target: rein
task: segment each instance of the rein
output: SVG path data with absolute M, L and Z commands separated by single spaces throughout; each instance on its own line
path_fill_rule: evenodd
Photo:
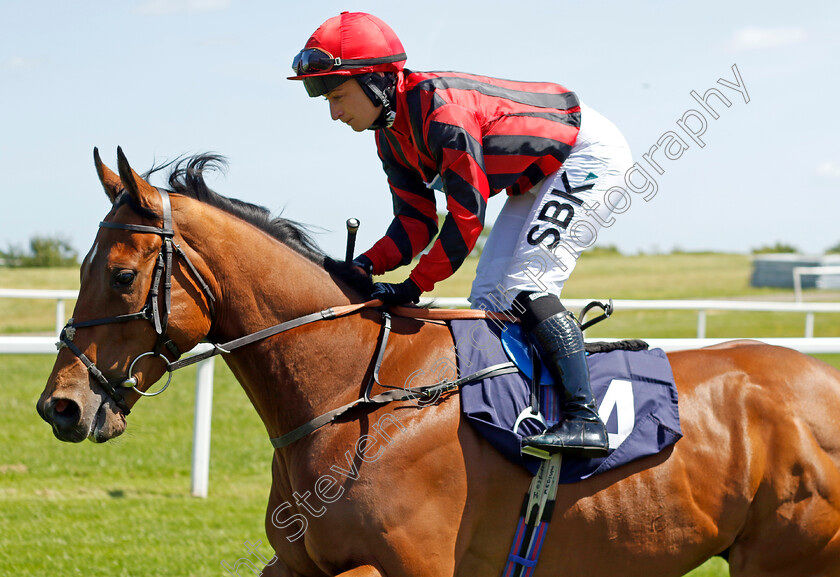
M 181 258 L 207 298 L 211 320 L 215 313 L 214 306 L 215 298 L 210 288 L 186 254 L 174 240 L 169 194 L 166 190 L 158 188 L 163 208 L 163 225 L 159 227 L 101 221 L 98 227 L 148 234 L 158 235 L 162 242 L 145 306 L 138 312 L 77 322 L 72 317 L 62 330 L 56 345 L 59 350 L 66 347 L 76 356 L 126 416 L 130 413 L 123 390 L 131 389 L 143 396 L 157 396 L 169 386 L 174 371 L 222 353 L 229 353 L 241 347 L 310 323 L 343 317 L 365 309 L 384 306 L 379 300 L 333 307 L 298 317 L 221 344 L 212 343 L 213 348 L 205 352 L 180 360 L 182 353 L 167 335 L 168 322 L 171 309 L 171 283 L 173 254 Z M 78 329 L 130 321 L 145 320 L 151 322 L 158 336 L 154 349 L 139 355 L 130 363 L 126 377 L 109 380 L 73 341 Z M 442 383 L 421 389 L 391 388 L 396 389 L 370 398 L 370 392 L 374 383 L 389 387 L 378 382 L 378 375 L 390 331 L 390 314 L 382 312 L 384 321 L 376 356 L 373 374 L 363 397 L 345 406 L 325 414 L 281 437 L 271 440 L 276 447 L 281 447 L 330 422 L 354 406 L 361 404 L 374 404 L 427 396 L 456 387 L 467 380 Z M 435 310 L 412 307 L 392 307 L 391 312 L 396 315 L 426 321 L 472 318 L 510 321 L 514 318 L 509 314 L 475 310 Z M 169 375 L 166 384 L 159 390 L 151 394 L 137 389 L 138 380 L 133 375 L 135 364 L 146 355 L 164 360 Z M 176 359 L 171 361 L 161 353 L 164 348 Z M 511 372 L 517 370 L 506 366 L 490 367 Z M 163 310 L 159 301 L 162 294 Z
M 71 318 L 62 330 L 56 346 L 59 350 L 65 347 L 72 351 L 126 416 L 131 412 L 123 394 L 126 389 L 131 389 L 143 396 L 156 396 L 163 392 L 171 382 L 174 371 L 223 353 L 229 353 L 239 348 L 310 323 L 343 317 L 366 309 L 383 307 L 382 300 L 373 300 L 362 303 L 332 307 L 295 318 L 221 344 L 212 343 L 212 349 L 180 360 L 182 353 L 167 335 L 168 322 L 171 309 L 171 282 L 173 254 L 181 258 L 206 297 L 211 321 L 215 314 L 214 306 L 215 298 L 208 285 L 183 250 L 175 243 L 169 195 L 166 190 L 158 188 L 163 208 L 163 225 L 159 227 L 144 225 L 126 224 L 102 221 L 98 227 L 148 234 L 158 235 L 162 242 L 145 306 L 138 312 L 78 322 Z M 382 310 L 383 325 L 374 359 L 374 370 L 362 397 L 343 406 L 323 414 L 279 437 L 271 438 L 272 445 L 278 449 L 286 446 L 333 421 L 354 407 L 365 405 L 370 406 L 398 401 L 422 398 L 429 399 L 469 382 L 519 371 L 514 362 L 500 363 L 459 379 L 422 387 L 408 388 L 385 385 L 379 382 L 379 373 L 391 328 L 391 315 Z M 110 381 L 73 341 L 78 329 L 108 324 L 130 322 L 135 320 L 146 320 L 152 323 L 158 336 L 154 349 L 139 355 L 130 363 L 126 377 Z M 499 313 L 485 310 L 449 310 L 399 306 L 390 308 L 390 313 L 399 316 L 429 322 L 457 319 L 486 319 L 505 322 L 518 322 L 518 318 L 509 311 Z M 165 385 L 153 394 L 137 389 L 138 380 L 133 375 L 135 364 L 146 355 L 163 359 L 169 374 Z M 606 314 L 585 324 L 584 328 L 610 315 L 612 307 L 611 301 L 609 305 L 597 304 Z M 392 390 L 370 397 L 374 383 Z M 171 361 L 161 353 L 164 348 L 176 359 Z M 161 295 L 163 300 L 162 312 L 159 302 Z
M 384 306 L 383 302 L 375 299 L 361 303 L 332 307 L 289 320 L 284 322 L 238 338 L 222 344 L 211 343 L 212 349 L 169 364 L 172 371 L 179 369 L 223 353 L 229 353 L 238 348 L 312 322 L 335 319 L 369 308 L 378 308 Z M 390 313 L 396 316 L 426 321 L 442 321 L 456 319 L 486 319 L 511 322 L 518 322 L 508 314 L 477 310 L 427 309 L 416 307 L 395 306 L 389 309 Z M 390 314 L 383 312 L 385 319 L 385 326 L 390 332 Z

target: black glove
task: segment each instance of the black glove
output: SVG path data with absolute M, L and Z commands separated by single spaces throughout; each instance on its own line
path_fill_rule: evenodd
M 370 277 L 372 275 L 373 263 L 367 256 L 361 255 L 352 260 L 352 264 L 360 268 Z
M 394 306 L 402 305 L 410 302 L 417 303 L 422 292 L 420 288 L 409 278 L 403 282 L 398 284 L 386 283 L 374 283 L 371 298 L 380 300 L 387 305 Z

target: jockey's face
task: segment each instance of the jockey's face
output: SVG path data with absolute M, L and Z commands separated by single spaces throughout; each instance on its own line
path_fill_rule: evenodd
M 366 130 L 377 120 L 382 110 L 382 106 L 375 106 L 365 93 L 356 79 L 350 79 L 329 92 L 325 96 L 329 103 L 332 120 L 340 120 L 351 127 L 354 131 L 359 132 Z

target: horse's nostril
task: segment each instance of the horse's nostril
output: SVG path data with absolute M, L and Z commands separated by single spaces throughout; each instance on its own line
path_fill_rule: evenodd
M 53 402 L 48 411 L 51 416 L 51 421 L 58 426 L 73 426 L 78 423 L 81 415 L 81 410 L 76 402 L 66 399 L 58 399 Z

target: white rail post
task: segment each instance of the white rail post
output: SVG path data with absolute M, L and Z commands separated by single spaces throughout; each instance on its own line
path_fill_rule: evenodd
M 191 476 L 191 495 L 197 497 L 206 498 L 208 494 L 212 405 L 214 358 L 211 357 L 197 363 L 194 426 Z
M 58 298 L 56 302 L 56 336 L 60 335 L 65 323 L 65 304 L 63 298 Z
M 814 334 L 814 312 L 806 312 L 805 334 L 805 338 L 813 338 Z
M 698 311 L 697 334 L 697 338 L 705 338 L 706 332 L 706 312 L 705 308 Z
M 802 290 L 801 279 L 803 272 L 807 272 L 807 267 L 794 267 L 793 270 L 794 298 L 794 302 L 802 302 Z

